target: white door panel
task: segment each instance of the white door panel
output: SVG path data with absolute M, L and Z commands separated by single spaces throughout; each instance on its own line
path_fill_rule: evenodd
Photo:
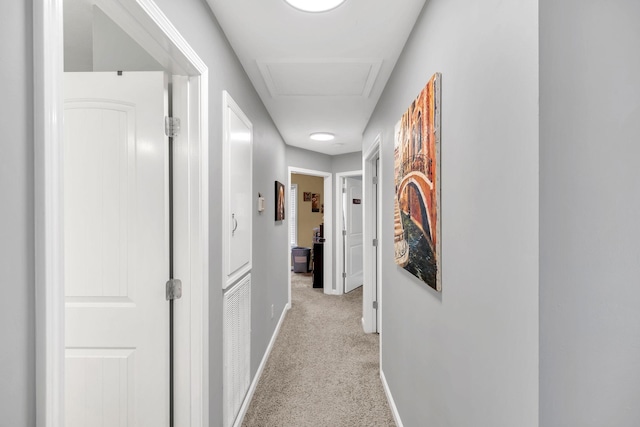
M 116 427 L 134 425 L 135 405 L 132 394 L 128 393 L 134 386 L 133 381 L 135 365 L 133 349 L 67 349 L 65 369 L 66 397 L 66 426 L 101 426 L 106 425 Z
M 64 144 L 65 226 L 66 358 L 66 426 L 167 426 L 169 390 L 168 308 L 164 285 L 168 277 L 168 173 L 167 145 L 163 122 L 167 110 L 166 77 L 160 72 L 125 72 L 121 77 L 115 73 L 65 73 L 65 135 Z
M 230 200 L 230 207 L 232 215 L 230 226 L 231 230 L 229 266 L 229 272 L 233 274 L 249 264 L 250 260 L 250 242 L 251 238 L 249 225 L 252 220 L 252 211 L 251 206 L 252 200 L 250 175 L 248 169 L 251 156 L 251 130 L 238 116 L 235 111 L 230 110 L 229 120 L 230 130 L 229 140 L 230 158 L 230 181 L 231 185 Z
M 227 92 L 224 92 L 223 99 L 224 108 L 223 123 L 223 209 L 224 213 L 223 226 L 223 265 L 224 273 L 222 286 L 224 290 L 236 282 L 251 270 L 252 250 L 252 220 L 254 196 L 252 192 L 252 154 L 253 130 L 251 122 Z
M 349 177 L 345 178 L 346 184 L 346 196 L 344 201 L 345 207 L 346 231 L 345 254 L 345 268 L 346 272 L 345 285 L 345 292 L 350 292 L 363 284 L 363 222 L 362 199 L 362 181 L 361 177 Z

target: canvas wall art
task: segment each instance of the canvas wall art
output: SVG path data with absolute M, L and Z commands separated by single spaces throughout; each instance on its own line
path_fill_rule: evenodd
M 440 226 L 441 222 L 440 203 L 441 198 L 440 191 L 440 101 L 441 73 L 435 73 L 422 91 L 409 107 L 395 127 L 394 138 L 395 197 L 394 244 L 396 263 L 437 291 L 441 291 L 441 257 Z
M 285 218 L 285 194 L 284 185 L 276 180 L 275 182 L 275 198 L 276 202 L 275 209 L 275 221 L 283 221 Z

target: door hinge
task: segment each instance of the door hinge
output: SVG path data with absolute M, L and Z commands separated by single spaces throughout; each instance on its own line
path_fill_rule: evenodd
M 378 178 L 379 177 L 376 176 L 372 177 L 372 179 L 373 185 L 377 185 L 378 183 Z
M 176 117 L 170 117 L 166 116 L 165 119 L 165 132 L 166 136 L 173 138 L 179 135 L 180 127 L 180 119 Z
M 378 309 L 378 303 L 377 301 L 373 301 L 373 309 L 376 310 Z
M 181 298 L 182 294 L 182 285 L 181 280 L 177 279 L 172 279 L 166 282 L 166 300 L 176 300 Z
M 378 239 L 373 239 L 372 244 L 375 247 L 379 246 L 378 245 Z
M 343 279 L 346 279 L 347 275 L 346 271 L 345 273 L 344 271 L 342 274 Z
M 342 233 L 343 236 L 346 236 L 347 235 L 347 231 L 345 230 L 343 230 Z

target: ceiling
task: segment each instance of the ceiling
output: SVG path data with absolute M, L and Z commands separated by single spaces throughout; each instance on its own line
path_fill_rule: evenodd
M 290 6 L 283 0 L 207 0 L 219 23 L 286 143 L 290 145 L 330 155 L 361 151 L 362 134 L 421 10 L 426 0 L 347 0 L 340 6 L 328 12 L 318 13 L 302 12 Z M 309 135 L 314 132 L 328 132 L 336 134 L 335 141 L 319 142 L 310 140 Z

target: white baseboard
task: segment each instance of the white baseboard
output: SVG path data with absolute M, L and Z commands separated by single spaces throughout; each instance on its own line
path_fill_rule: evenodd
M 398 427 L 403 427 L 403 424 L 401 418 L 390 390 L 385 376 L 381 368 L 380 370 L 380 376 L 386 396 L 395 421 L 397 426 Z
M 233 427 L 239 427 L 241 426 L 256 389 L 258 383 L 260 379 L 267 361 L 272 350 L 276 339 L 279 333 L 282 324 L 288 311 L 291 307 L 291 305 L 287 303 L 283 311 L 267 348 L 251 384 L 239 412 L 233 425 Z

